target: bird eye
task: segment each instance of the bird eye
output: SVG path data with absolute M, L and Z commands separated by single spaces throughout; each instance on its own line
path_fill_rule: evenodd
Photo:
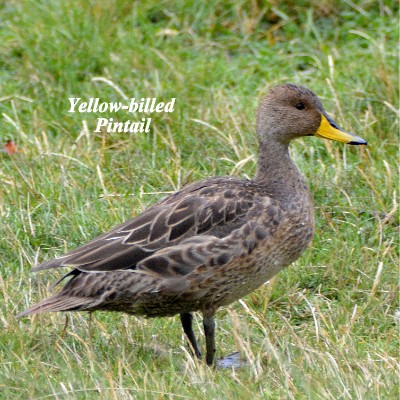
M 301 103 L 297 103 L 295 107 L 299 110 L 301 110 L 305 109 L 305 108 L 304 104 L 300 102 Z

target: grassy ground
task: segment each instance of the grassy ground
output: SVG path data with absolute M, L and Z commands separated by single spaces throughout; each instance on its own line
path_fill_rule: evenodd
M 398 103 L 397 60 L 397 12 L 391 1 L 311 1 L 306 9 L 302 1 L 165 1 L 15 1 L 2 2 L 0 32 L 0 144 L 12 138 L 21 150 L 15 155 L 0 154 L 0 399 L 398 399 L 398 267 L 397 160 Z M 369 148 L 349 147 L 308 137 L 292 145 L 292 156 L 307 177 L 315 199 L 317 231 L 312 248 L 292 267 L 280 273 L 270 284 L 217 314 L 219 355 L 239 350 L 249 366 L 238 370 L 212 370 L 193 359 L 188 352 L 177 318 L 147 320 L 109 314 L 47 315 L 16 321 L 14 315 L 48 293 L 57 273 L 29 274 L 33 265 L 84 242 L 189 182 L 213 175 L 253 176 L 255 169 L 254 119 L 256 103 L 269 85 L 288 81 L 308 86 L 322 97 L 326 108 L 343 127 L 369 140 Z M 151 133 L 93 133 L 99 114 L 70 114 L 68 97 L 99 97 L 104 101 L 122 101 L 123 97 L 177 98 L 173 114 L 153 114 Z M 106 116 L 122 121 L 133 117 L 122 112 Z

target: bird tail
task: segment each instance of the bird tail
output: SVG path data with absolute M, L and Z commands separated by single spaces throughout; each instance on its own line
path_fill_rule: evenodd
M 56 294 L 36 304 L 20 313 L 16 315 L 16 318 L 24 317 L 29 315 L 45 313 L 49 312 L 70 311 L 85 309 L 89 308 L 91 301 L 89 298 L 77 297 L 66 296 L 61 294 Z

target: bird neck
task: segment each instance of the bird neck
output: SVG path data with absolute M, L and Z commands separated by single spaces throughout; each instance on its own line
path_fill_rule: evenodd
M 264 187 L 268 195 L 277 200 L 283 205 L 285 204 L 289 205 L 293 202 L 297 202 L 306 195 L 309 199 L 309 190 L 302 175 L 290 157 L 288 144 L 276 142 L 271 140 L 266 143 L 261 142 L 259 147 L 258 168 L 256 173 L 255 180 Z

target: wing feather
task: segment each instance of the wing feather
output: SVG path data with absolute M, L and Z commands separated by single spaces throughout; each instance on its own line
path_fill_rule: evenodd
M 246 220 L 246 214 L 253 205 L 254 197 L 248 189 L 244 197 L 242 192 L 243 181 L 230 178 L 217 178 L 203 182 L 197 182 L 168 197 L 159 203 L 151 207 L 135 218 L 131 219 L 98 237 L 86 244 L 60 257 L 41 264 L 34 268 L 35 271 L 66 266 L 74 267 L 81 271 L 91 272 L 124 269 L 144 268 L 150 261 L 154 263 L 153 269 L 161 270 L 168 269 L 164 262 L 159 258 L 152 259 L 152 255 L 160 257 L 159 253 L 170 247 L 178 248 L 181 242 L 184 247 L 187 260 L 196 264 L 201 263 L 204 257 L 195 251 L 187 250 L 191 239 L 201 241 L 195 245 L 203 249 L 205 245 L 199 237 L 205 237 L 222 238 L 230 233 L 234 224 L 242 225 Z M 176 274 L 187 273 L 182 259 L 181 267 L 176 267 Z M 145 259 L 145 264 L 139 264 Z

